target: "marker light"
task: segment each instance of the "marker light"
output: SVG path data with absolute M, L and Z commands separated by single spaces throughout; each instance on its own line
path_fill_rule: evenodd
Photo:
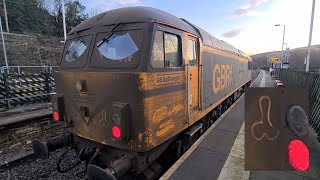
M 301 141 L 297 139 L 291 140 L 288 146 L 288 150 L 289 162 L 290 164 L 295 170 L 300 171 L 304 171 L 308 170 L 309 166 L 309 151 L 306 145 Z
M 119 125 L 120 123 L 120 119 L 119 115 L 115 113 L 116 114 L 112 114 L 112 120 L 114 124 Z
M 286 122 L 289 129 L 292 132 L 297 136 L 299 137 L 303 137 L 307 135 L 309 131 L 309 128 L 308 117 L 306 113 L 303 108 L 298 105 L 293 105 L 289 107 L 286 116 Z
M 113 126 L 112 129 L 112 135 L 116 138 L 120 138 L 121 134 L 120 128 L 117 126 Z
M 54 113 L 53 111 L 53 118 L 55 121 L 59 121 L 59 113 L 55 111 Z

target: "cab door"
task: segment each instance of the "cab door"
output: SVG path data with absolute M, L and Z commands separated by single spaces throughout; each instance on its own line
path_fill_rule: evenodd
M 189 87 L 189 110 L 190 114 L 194 114 L 193 113 L 198 111 L 199 109 L 199 63 L 198 48 L 198 44 L 197 39 L 190 37 L 188 39 L 188 48 L 187 52 L 188 56 L 187 59 L 189 63 L 188 68 L 188 73 L 189 79 L 188 77 L 189 83 L 188 81 Z

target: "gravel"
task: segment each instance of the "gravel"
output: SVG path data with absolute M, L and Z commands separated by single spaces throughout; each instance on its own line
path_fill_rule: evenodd
M 31 139 L 19 139 L 17 138 L 10 142 L 7 142 L 8 145 L 2 145 L 0 149 L 0 159 L 9 159 L 17 154 L 20 154 L 30 152 L 32 151 L 32 147 L 31 140 L 36 138 L 43 141 L 47 141 L 64 134 L 64 132 L 62 128 L 53 129 L 55 128 L 44 131 L 43 131 L 39 133 L 35 135 L 37 136 L 32 136 Z
M 65 173 L 59 173 L 56 168 L 58 159 L 61 155 L 61 154 L 67 150 L 66 148 L 58 150 L 51 153 L 49 159 L 45 160 L 38 159 L 34 158 L 20 162 L 16 165 L 10 168 L 0 168 L 0 179 L 11 179 L 15 180 L 17 179 L 21 180 L 28 179 L 42 179 L 55 180 L 59 179 L 64 180 L 68 180 L 72 179 L 79 180 L 84 179 L 86 176 L 85 167 L 85 163 L 83 162 L 77 166 L 73 169 Z M 77 155 L 75 151 L 71 149 L 64 157 L 61 163 L 61 168 L 64 169 L 69 167 L 76 163 L 77 163 Z
M 50 153 L 49 159 L 45 160 L 34 158 L 28 158 L 12 164 L 8 167 L 0 167 L 0 180 L 6 179 L 15 180 L 25 180 L 30 179 L 34 180 L 38 179 L 55 180 L 68 180 L 72 179 L 79 180 L 86 178 L 85 166 L 85 162 L 83 162 L 74 168 L 69 171 L 65 173 L 59 173 L 57 170 L 57 162 L 62 153 L 69 149 L 64 148 Z M 47 141 L 64 134 L 63 128 L 52 128 L 41 132 L 31 139 L 16 139 L 12 142 L 8 143 L 8 146 L 1 146 L 0 151 L 0 159 L 5 160 L 9 159 L 18 155 L 19 154 L 23 154 L 28 152 L 32 152 L 31 140 L 35 138 L 39 139 L 43 141 Z M 64 157 L 61 163 L 61 168 L 65 169 L 71 166 L 76 163 L 78 159 L 77 154 L 75 150 L 70 150 Z

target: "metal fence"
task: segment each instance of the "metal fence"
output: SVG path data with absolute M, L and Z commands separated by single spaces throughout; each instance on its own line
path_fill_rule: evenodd
M 2 66 L 4 67 L 0 67 L 0 73 L 14 73 L 18 74 L 35 73 L 46 72 L 50 72 L 50 73 L 57 70 L 58 68 L 58 66 L 7 66 Z
M 260 71 L 258 69 L 254 69 L 252 70 L 251 71 L 251 78 L 252 82 L 250 83 L 254 83 L 253 82 L 257 77 L 258 76 Z
M 314 73 L 298 71 L 294 71 L 283 69 L 277 69 L 275 72 L 276 77 L 282 81 L 286 87 L 299 88 L 308 88 L 309 92 L 309 123 L 311 127 L 315 130 L 318 135 L 319 138 L 320 136 L 320 74 L 318 73 Z
M 55 94 L 55 85 L 52 73 L 48 71 L 33 73 L 20 72 L 18 73 L 11 70 L 11 72 L 6 72 L 0 73 L 0 108 L 4 109 L 10 108 L 15 106 L 24 105 L 32 103 L 43 102 L 49 102 L 51 99 L 51 95 Z

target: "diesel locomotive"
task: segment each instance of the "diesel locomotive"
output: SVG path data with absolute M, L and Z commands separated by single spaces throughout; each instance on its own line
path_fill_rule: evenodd
M 52 97 L 53 109 L 53 120 L 62 123 L 66 131 L 65 135 L 47 142 L 43 142 L 36 139 L 32 142 L 35 154 L 40 158 L 48 158 L 50 152 L 63 147 L 73 147 L 79 154 L 79 160 L 86 162 L 88 179 L 120 179 L 126 177 L 142 177 L 148 179 L 156 178 L 161 170 L 161 166 L 157 161 L 158 157 L 166 150 L 170 149 L 179 156 L 187 149 L 192 139 L 200 134 L 213 123 L 215 119 L 235 101 L 250 83 L 251 79 L 250 65 L 252 60 L 246 54 L 223 41 L 216 38 L 200 28 L 183 19 L 157 9 L 146 7 L 127 7 L 102 13 L 83 22 L 71 30 L 68 34 L 58 71 L 54 73 L 57 94 Z

